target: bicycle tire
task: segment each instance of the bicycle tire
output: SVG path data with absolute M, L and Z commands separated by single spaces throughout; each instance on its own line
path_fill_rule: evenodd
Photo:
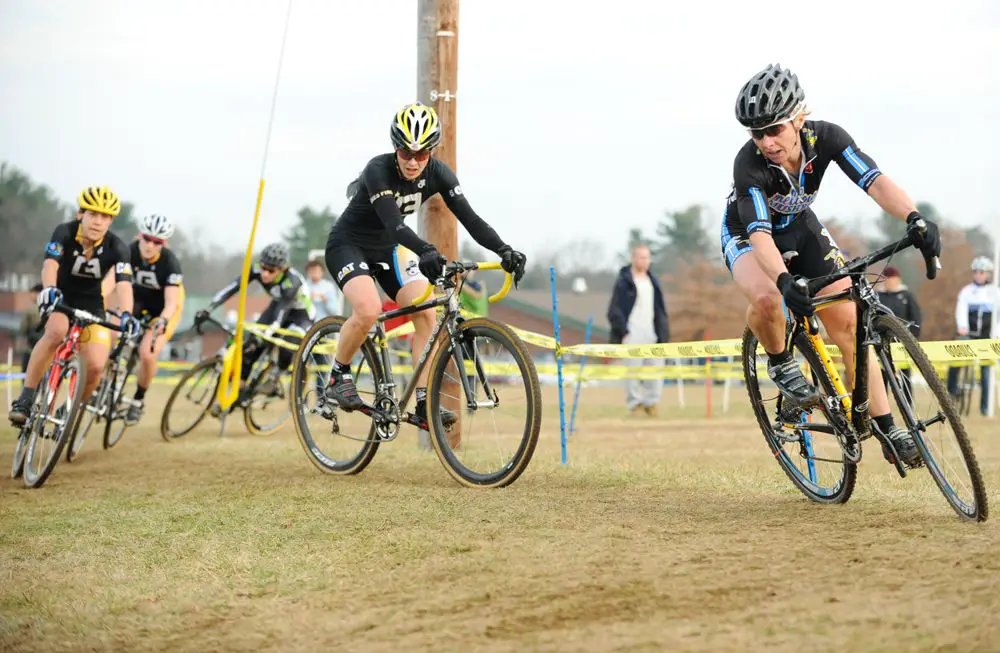
M 460 321 L 457 325 L 458 334 L 481 332 L 503 344 L 514 357 L 526 389 L 528 412 L 523 435 L 514 457 L 499 472 L 491 474 L 480 474 L 468 469 L 459 461 L 447 439 L 447 434 L 441 419 L 441 389 L 448 365 L 452 360 L 448 341 L 438 347 L 430 366 L 427 409 L 433 447 L 442 464 L 452 477 L 462 485 L 474 488 L 495 488 L 508 486 L 519 478 L 528 466 L 536 448 L 540 430 L 542 411 L 541 391 L 536 369 L 525 344 L 515 332 L 505 325 L 487 318 L 478 317 Z
M 90 412 L 84 407 L 80 419 L 80 427 L 75 430 L 70 436 L 65 447 L 67 462 L 73 462 L 76 458 L 81 450 L 87 435 L 92 427 L 103 418 L 99 415 Z M 103 377 L 93 396 L 97 398 L 98 405 L 105 400 L 105 381 Z
M 756 419 L 774 458 L 794 486 L 813 502 L 823 504 L 843 504 L 849 500 L 854 491 L 857 475 L 857 464 L 842 458 L 843 472 L 839 483 L 830 493 L 822 493 L 811 488 L 792 463 L 778 441 L 764 406 L 757 375 L 756 347 L 758 340 L 748 326 L 744 333 L 742 345 L 742 360 L 745 384 Z M 833 396 L 837 395 L 834 385 L 822 364 L 818 353 L 808 340 L 802 337 L 793 339 L 793 347 L 799 351 L 806 360 L 815 377 L 820 383 L 824 392 Z
M 243 412 L 244 422 L 247 429 L 251 434 L 262 436 L 273 433 L 281 428 L 291 417 L 292 409 L 291 398 L 286 402 L 289 408 L 288 413 L 283 416 L 281 420 L 269 425 L 262 425 L 255 419 L 253 414 L 254 404 L 253 397 L 258 395 L 254 394 L 251 398 L 250 402 L 244 407 Z M 276 365 L 276 363 L 270 361 L 258 375 L 258 379 L 267 377 Z M 275 382 L 281 384 L 284 376 L 279 374 Z M 259 384 L 259 380 L 252 380 L 247 383 Z
M 80 410 L 86 385 L 86 368 L 77 352 L 66 362 L 62 369 L 56 391 L 71 374 L 75 375 L 75 385 L 63 426 L 57 436 L 54 450 L 37 474 L 31 471 L 30 462 L 39 438 L 39 430 L 44 427 L 44 421 L 38 421 L 39 428 L 33 429 L 25 452 L 25 464 L 23 472 L 23 480 L 25 487 L 36 489 L 42 487 L 59 461 L 64 447 L 75 429 L 79 426 Z M 48 396 L 48 388 L 43 389 L 45 402 L 55 398 Z
M 293 422 L 298 439 L 310 462 L 323 473 L 338 475 L 352 475 L 360 473 L 369 465 L 377 452 L 380 443 L 373 420 L 369 433 L 360 450 L 353 458 L 343 462 L 333 460 L 324 454 L 314 440 L 303 413 L 305 403 L 301 388 L 311 380 L 304 361 L 324 331 L 328 331 L 335 327 L 338 333 L 347 319 L 341 316 L 328 316 L 314 323 L 302 338 L 300 346 L 297 350 L 291 368 L 291 401 Z M 377 348 L 369 337 L 361 345 L 361 352 L 371 368 L 376 389 L 383 382 L 384 376 Z
M 913 364 L 921 374 L 940 406 L 957 442 L 970 477 L 975 503 L 969 511 L 956 503 L 961 501 L 955 494 L 919 430 L 910 430 L 915 442 L 933 479 L 952 508 L 965 520 L 983 522 L 988 519 L 988 501 L 979 466 L 964 426 L 945 386 L 922 348 L 904 323 L 895 316 L 881 315 L 874 320 L 875 333 L 883 337 L 887 333 L 904 347 Z M 893 387 L 893 395 L 898 405 L 910 402 L 904 397 L 898 396 Z
M 197 416 L 194 422 L 184 429 L 175 432 L 170 430 L 169 425 L 170 414 L 174 404 L 186 383 L 197 375 L 212 367 L 217 367 L 215 377 L 209 384 L 212 388 L 212 397 L 216 396 L 221 376 L 221 369 L 222 360 L 218 355 L 202 360 L 189 370 L 183 374 L 174 388 L 165 405 L 163 410 L 160 427 L 161 435 L 165 441 L 170 442 L 187 434 L 197 427 L 204 419 L 211 409 L 212 401 L 210 400 Z

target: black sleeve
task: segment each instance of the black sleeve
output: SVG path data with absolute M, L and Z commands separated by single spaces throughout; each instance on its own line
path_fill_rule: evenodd
M 409 227 L 405 224 L 403 216 L 396 203 L 389 182 L 385 177 L 385 171 L 374 162 L 370 162 L 362 173 L 362 180 L 370 195 L 369 200 L 380 220 L 394 241 L 405 246 L 419 256 L 419 255 L 434 247 L 423 240 Z
M 165 278 L 164 285 L 167 286 L 179 286 L 183 284 L 183 276 L 179 258 L 175 255 L 171 255 L 166 262 Z
M 744 225 L 748 236 L 756 232 L 772 233 L 772 225 L 766 195 L 764 191 L 765 181 L 763 174 L 753 164 L 753 157 L 759 156 L 754 153 L 748 153 L 745 146 L 736 157 L 733 174 L 734 184 L 734 192 L 736 199 L 740 222 Z
M 297 275 L 293 275 L 290 271 L 285 271 L 285 277 L 281 281 L 279 298 L 273 302 L 273 308 L 275 315 L 272 322 L 281 323 L 287 310 L 295 303 L 298 298 L 302 285 L 302 281 Z
M 54 230 L 49 241 L 46 246 L 44 259 L 51 259 L 61 263 L 64 251 L 65 243 L 69 235 L 69 229 L 68 225 L 64 223 L 57 226 Z
M 823 122 L 820 136 L 826 147 L 832 149 L 834 159 L 845 174 L 866 193 L 874 181 L 880 176 L 881 172 L 872 158 L 860 150 L 849 134 L 841 127 L 832 123 Z
M 114 249 L 115 259 L 115 282 L 132 282 L 132 272 L 131 255 L 126 245 L 121 240 L 116 238 L 112 243 Z
M 440 161 L 436 161 L 436 165 L 439 185 L 438 189 L 444 202 L 478 244 L 496 253 L 506 245 L 492 227 L 475 213 L 464 194 L 455 174 L 447 165 Z
M 620 308 L 620 297 L 622 284 L 616 281 L 609 304 L 607 314 L 607 318 L 612 330 L 612 331 L 619 331 L 623 336 L 627 325 L 627 319 Z
M 907 317 L 912 324 L 910 328 L 912 333 L 915 337 L 919 338 L 922 325 L 922 312 L 915 296 L 912 292 L 907 291 L 909 297 L 910 315 Z

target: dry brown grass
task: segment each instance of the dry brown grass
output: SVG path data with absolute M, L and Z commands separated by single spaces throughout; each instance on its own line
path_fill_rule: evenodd
M 923 472 L 903 481 L 871 451 L 861 467 L 857 491 L 847 506 L 816 507 L 795 491 L 774 462 L 745 409 L 709 422 L 697 416 L 705 409 L 694 404 L 680 420 L 625 419 L 619 391 L 586 390 L 568 466 L 559 465 L 558 412 L 550 402 L 538 452 L 524 476 L 507 490 L 471 491 L 454 484 L 432 454 L 416 450 L 414 432 L 382 448 L 371 467 L 356 478 L 323 476 L 308 463 L 290 427 L 270 438 L 249 437 L 235 418 L 222 440 L 205 426 L 183 440 L 164 444 L 153 425 L 156 410 L 114 450 L 105 452 L 91 439 L 75 464 L 61 463 L 42 490 L 25 490 L 12 480 L 0 481 L 0 649 L 14 651 L 100 651 L 539 650 L 714 651 L 997 650 L 1000 640 L 1000 555 L 996 519 L 980 526 L 961 523 Z M 995 509 L 1000 508 L 1000 444 L 995 423 L 974 419 L 970 427 Z M 10 428 L 0 430 L 0 460 L 6 466 L 14 443 Z

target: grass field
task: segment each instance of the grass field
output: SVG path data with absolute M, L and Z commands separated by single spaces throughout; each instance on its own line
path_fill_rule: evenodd
M 506 490 L 464 490 L 449 477 L 433 454 L 417 449 L 415 430 L 382 447 L 372 465 L 358 477 L 323 476 L 308 462 L 290 425 L 271 437 L 252 437 L 232 418 L 222 439 L 209 423 L 180 441 L 166 444 L 159 436 L 158 419 L 165 392 L 159 385 L 145 421 L 108 452 L 92 437 L 75 463 L 61 463 L 42 490 L 24 490 L 19 482 L 0 479 L 0 651 L 507 651 L 540 650 L 577 651 L 995 651 L 1000 649 L 1000 549 L 996 519 L 977 525 L 960 522 L 923 470 L 902 481 L 873 448 L 867 451 L 854 496 L 846 506 L 814 506 L 795 490 L 772 459 L 746 408 L 742 389 L 734 390 L 731 413 L 708 420 L 693 391 L 683 412 L 664 407 L 662 419 L 626 418 L 618 389 L 586 389 L 567 467 L 559 464 L 558 413 L 549 387 L 540 447 L 522 478 Z M 975 418 L 968 422 L 994 509 L 1000 509 L 1000 432 L 996 422 Z M 0 458 L 5 474 L 14 443 L 12 428 L 0 427 Z

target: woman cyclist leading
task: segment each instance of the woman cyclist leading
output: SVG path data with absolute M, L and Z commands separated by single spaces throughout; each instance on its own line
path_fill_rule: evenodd
M 513 273 L 515 284 L 523 277 L 526 257 L 503 241 L 492 228 L 473 211 L 454 173 L 446 164 L 431 155 L 443 136 L 441 126 L 434 108 L 417 103 L 405 106 L 395 114 L 389 130 L 394 152 L 379 155 L 370 160 L 358 178 L 348 188 L 349 204 L 329 232 L 325 255 L 327 267 L 353 310 L 340 332 L 330 383 L 324 394 L 346 412 L 363 406 L 350 373 L 350 363 L 376 321 L 382 305 L 375 282 L 401 306 L 409 305 L 426 291 L 428 282 L 438 280 L 447 261 L 434 246 L 421 239 L 404 221 L 405 217 L 415 214 L 426 199 L 438 194 L 477 243 L 497 254 L 505 271 Z M 431 309 L 412 315 L 414 326 L 413 351 L 415 355 L 422 351 L 433 329 L 435 314 Z M 415 415 L 426 431 L 426 368 L 417 380 Z M 443 409 L 442 420 L 446 426 L 454 422 L 454 415 Z
M 805 94 L 796 76 L 779 65 L 770 65 L 752 77 L 740 90 L 735 107 L 736 118 L 752 136 L 735 156 L 733 187 L 723 218 L 721 240 L 723 256 L 735 282 L 750 304 L 747 313 L 748 325 L 769 355 L 768 374 L 787 399 L 799 405 L 809 405 L 817 395 L 784 345 L 785 323 L 781 303 L 798 315 L 812 315 L 809 299 L 796 285 L 794 274 L 812 278 L 832 273 L 845 261 L 835 242 L 810 208 L 829 164 L 833 162 L 886 212 L 906 222 L 919 248 L 926 254 L 940 255 L 940 240 L 937 226 L 919 214 L 909 196 L 877 167 L 873 159 L 860 150 L 845 130 L 830 122 L 806 120 Z M 906 430 L 894 425 L 885 388 L 879 377 L 869 380 L 869 405 L 875 429 L 888 438 L 908 465 L 921 460 L 916 447 Z M 824 309 L 819 315 L 829 335 L 842 352 L 849 379 L 853 377 L 856 307 L 848 302 Z M 821 294 L 842 291 L 851 285 L 848 278 L 827 286 Z M 798 253 L 786 267 L 782 254 L 791 250 Z M 871 375 L 881 374 L 872 354 Z M 924 233 L 915 228 L 921 218 L 927 224 Z

